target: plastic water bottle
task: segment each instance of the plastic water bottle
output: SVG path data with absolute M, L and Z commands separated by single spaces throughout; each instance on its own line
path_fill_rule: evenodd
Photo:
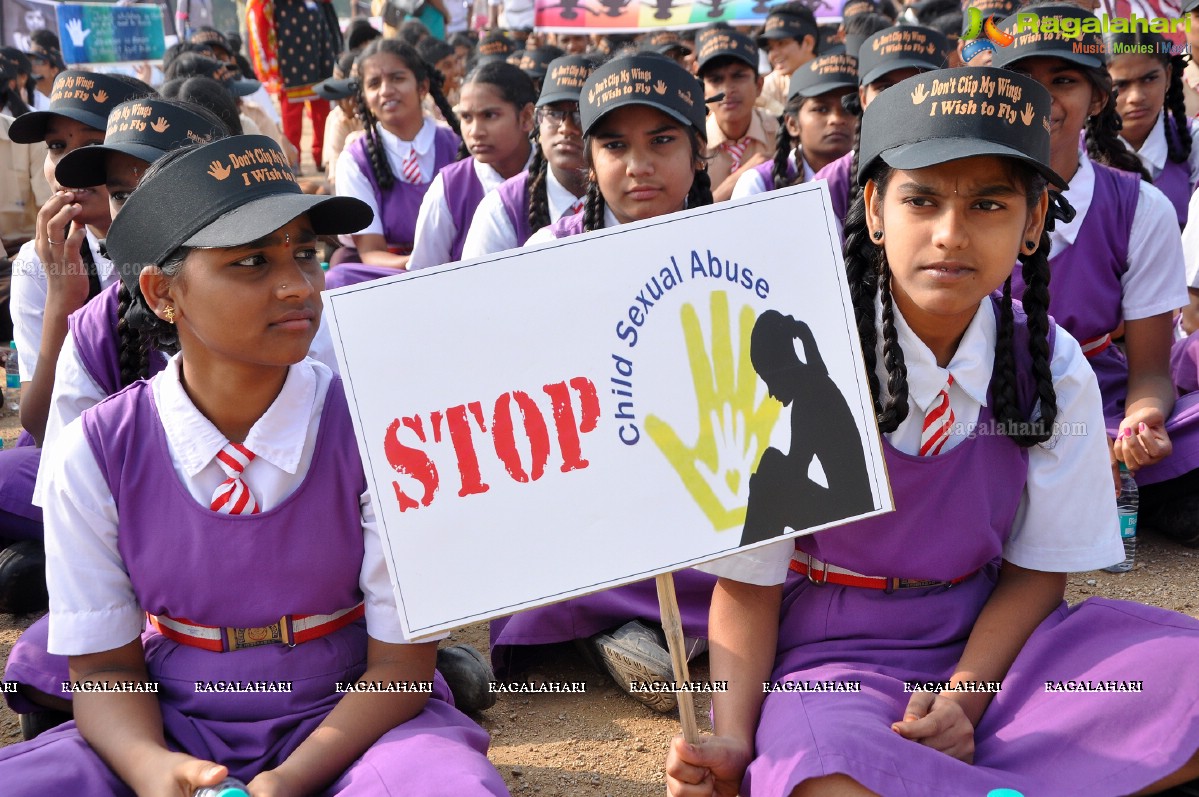
M 1117 501 L 1117 506 L 1120 522 L 1120 532 L 1125 551 L 1125 561 L 1103 569 L 1108 572 L 1121 573 L 1134 569 L 1137 537 L 1137 523 L 1139 503 L 1139 492 L 1135 481 L 1124 464 L 1120 462 L 1121 491 Z
M 193 797 L 248 797 L 248 792 L 245 784 L 239 780 L 231 777 L 227 777 L 215 786 L 206 787 L 202 787 L 196 790 Z
M 13 412 L 19 411 L 20 403 L 21 382 L 18 364 L 18 354 L 15 341 L 10 341 L 8 355 L 5 364 L 6 380 L 4 394 L 8 409 Z

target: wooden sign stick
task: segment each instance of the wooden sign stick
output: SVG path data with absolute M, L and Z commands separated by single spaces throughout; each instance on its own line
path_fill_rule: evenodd
M 656 577 L 656 583 L 662 624 L 672 661 L 675 682 L 681 685 L 690 681 L 689 677 L 683 632 L 672 573 L 666 573 Z M 693 694 L 689 692 L 680 692 L 676 694 L 684 739 L 691 744 L 699 743 L 699 732 L 697 724 Z

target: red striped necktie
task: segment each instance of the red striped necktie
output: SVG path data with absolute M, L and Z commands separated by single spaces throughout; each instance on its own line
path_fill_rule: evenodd
M 720 144 L 720 148 L 725 150 L 729 154 L 731 161 L 731 171 L 735 171 L 739 169 L 744 158 L 745 154 L 751 143 L 751 139 L 748 135 L 737 141 L 727 140 Z
M 402 176 L 405 181 L 412 184 L 420 184 L 422 181 L 422 176 L 415 147 L 410 148 L 402 163 Z
M 257 456 L 241 444 L 229 442 L 216 456 L 216 460 L 228 478 L 217 487 L 212 496 L 210 507 L 213 511 L 234 515 L 259 513 L 259 508 L 248 487 L 241 477 L 243 470 Z
M 564 216 L 569 217 L 581 212 L 585 203 L 584 199 L 580 198 L 573 203 L 568 209 Z
M 950 404 L 948 389 L 953 383 L 953 376 L 949 375 L 946 385 L 941 390 L 927 412 L 923 423 L 919 453 L 922 456 L 933 456 L 939 453 L 949 439 L 954 420 L 954 414 Z

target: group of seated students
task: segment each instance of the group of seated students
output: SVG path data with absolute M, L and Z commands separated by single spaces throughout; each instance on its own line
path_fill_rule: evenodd
M 1157 794 L 1199 779 L 1199 620 L 1164 609 L 1095 597 L 1073 607 L 1063 601 L 1067 573 L 1107 567 L 1124 559 L 1115 501 L 1125 469 L 1140 486 L 1140 528 L 1193 548 L 1199 541 L 1199 269 L 1196 127 L 1186 113 L 1186 65 L 1156 33 L 1059 35 L 1058 28 L 1018 32 L 1016 11 L 1081 24 L 1093 10 L 1063 3 L 1018 8 L 1007 0 L 887 7 L 847 0 L 838 30 L 824 30 L 804 3 L 778 4 L 754 32 L 717 22 L 689 35 L 433 37 L 411 20 L 392 39 L 355 22 L 335 75 L 316 90 L 336 105 L 324 128 L 325 182 L 300 178 L 297 147 L 282 137 L 229 40 L 212 30 L 169 53 L 160 89 L 132 77 L 59 70 L 44 108 L 4 120 L 12 146 L 42 147 L 47 195 L 12 260 L 11 309 L 21 377 L 21 444 L 0 454 L 0 610 L 48 613 L 24 632 L 5 664 L 6 697 L 28 741 L 0 750 L 0 781 L 9 795 L 186 794 L 235 776 L 254 794 L 508 794 L 474 714 L 488 708 L 491 678 L 519 678 L 539 646 L 569 642 L 634 698 L 662 713 L 678 706 L 674 693 L 632 686 L 674 680 L 651 580 L 492 620 L 490 662 L 471 647 L 405 638 L 321 305 L 320 290 L 463 260 L 824 179 L 844 244 L 844 263 L 897 511 L 675 573 L 687 657 L 709 654 L 713 680 L 730 685 L 713 700 L 713 736 L 672 742 L 663 771 L 671 795 Z M 805 361 L 788 345 L 757 369 L 800 427 L 820 356 L 805 345 Z M 978 77 L 1005 85 L 999 113 L 961 112 L 949 128 L 922 104 L 931 90 L 968 107 Z M 970 47 L 975 9 L 1012 40 L 1008 47 Z M 216 694 L 199 683 L 253 683 L 289 681 L 291 693 Z M 278 167 L 261 183 L 229 179 L 247 150 Z M 589 88 L 646 76 L 668 91 L 589 92 Z M 428 690 L 357 692 L 338 683 L 428 683 Z M 762 229 L 802 269 L 803 243 Z M 821 466 L 831 492 L 843 474 L 830 450 Z M 779 315 L 783 336 L 803 338 L 803 323 Z M 1136 689 L 1049 688 L 1053 684 L 1137 684 Z M 1199 0 L 1186 6 L 1199 31 Z M 993 421 L 1003 434 L 973 433 Z

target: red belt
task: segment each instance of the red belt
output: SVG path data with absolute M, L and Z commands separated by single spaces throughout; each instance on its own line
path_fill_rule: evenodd
M 1081 342 L 1080 346 L 1085 357 L 1090 358 L 1097 356 L 1109 347 L 1112 343 L 1111 333 L 1105 333 L 1104 335 Z
M 808 578 L 813 583 L 819 585 L 830 583 L 839 585 L 881 590 L 890 593 L 898 589 L 908 589 L 955 585 L 964 582 L 978 573 L 978 569 L 957 578 L 949 580 L 931 580 L 868 576 L 834 565 L 821 562 L 808 554 L 796 551 L 789 565 L 791 570 Z
M 202 625 L 183 618 L 175 618 L 164 615 L 147 615 L 150 622 L 162 635 L 180 643 L 215 652 L 225 652 L 264 645 L 277 644 L 292 646 L 325 636 L 363 617 L 365 604 L 360 603 L 355 606 L 332 614 L 318 615 L 285 615 L 275 622 L 266 626 L 250 628 L 219 627 Z

